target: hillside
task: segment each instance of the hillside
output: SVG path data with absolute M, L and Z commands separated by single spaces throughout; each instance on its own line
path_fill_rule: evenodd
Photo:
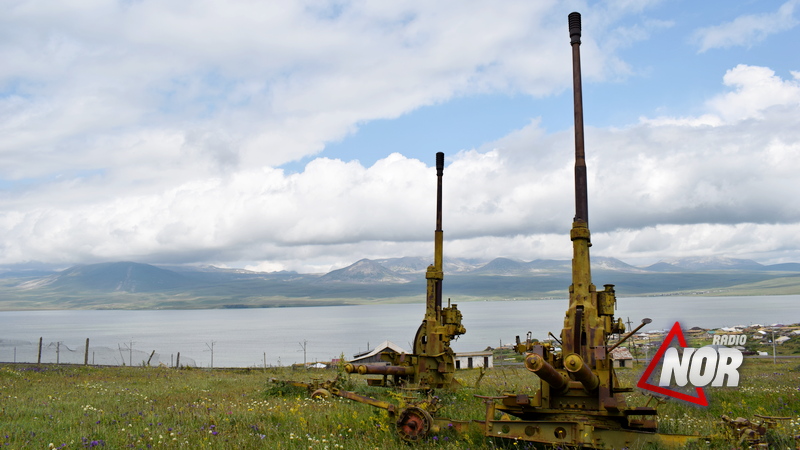
M 299 274 L 295 272 L 260 273 L 239 269 L 224 269 L 215 267 L 159 266 L 130 262 L 117 262 L 76 266 L 57 272 L 44 272 L 40 270 L 6 270 L 0 273 L 0 310 L 39 309 L 149 309 L 160 308 L 181 309 L 301 306 L 387 302 L 418 302 L 424 299 L 426 283 L 424 274 L 428 264 L 424 258 L 407 257 L 376 260 L 362 259 L 347 267 L 324 274 Z M 762 265 L 752 261 L 727 258 L 670 260 L 646 267 L 636 267 L 613 258 L 595 257 L 592 261 L 593 280 L 596 285 L 615 284 L 618 296 L 685 295 L 745 295 L 800 294 L 800 264 Z M 445 261 L 444 296 L 455 301 L 553 298 L 566 297 L 571 280 L 571 263 L 567 260 L 535 260 L 528 262 L 501 257 L 481 263 L 471 260 L 450 259 Z

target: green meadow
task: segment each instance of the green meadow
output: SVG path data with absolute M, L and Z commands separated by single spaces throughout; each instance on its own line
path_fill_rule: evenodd
M 179 369 L 161 367 L 109 367 L 0 364 L 0 449 L 92 448 L 133 449 L 165 448 L 270 449 L 410 449 L 409 445 L 400 441 L 393 430 L 393 423 L 384 410 L 342 399 L 311 400 L 305 390 L 271 380 L 327 380 L 341 374 L 335 369 L 309 370 L 287 368 L 261 369 Z M 769 434 L 770 448 L 795 449 L 800 443 L 793 437 L 800 434 L 800 360 L 791 358 L 779 361 L 747 359 L 742 367 L 739 388 L 706 388 L 710 406 L 702 408 L 671 400 L 659 405 L 661 432 L 715 436 L 707 448 L 739 448 L 736 442 L 723 440 L 724 428 L 719 424 L 721 414 L 754 419 L 756 414 L 786 417 Z M 437 392 L 444 407 L 437 416 L 460 420 L 482 419 L 485 407 L 474 395 L 497 395 L 510 392 L 532 394 L 538 387 L 538 379 L 520 366 L 499 366 L 481 374 L 478 369 L 458 371 L 457 377 L 464 387 L 454 392 Z M 484 438 L 477 427 L 459 434 L 445 430 L 430 435 L 415 447 L 421 448 L 524 448 L 526 443 Z M 393 391 L 367 386 L 359 376 L 343 380 L 344 388 L 400 404 L 405 400 Z M 643 368 L 619 369 L 621 380 L 634 385 Z M 636 392 L 628 397 L 630 406 L 643 405 L 651 398 Z

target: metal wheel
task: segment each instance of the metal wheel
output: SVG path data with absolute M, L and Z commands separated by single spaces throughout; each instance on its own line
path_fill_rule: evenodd
M 316 390 L 311 394 L 311 398 L 314 399 L 319 399 L 326 400 L 330 398 L 331 397 L 331 393 L 326 389 L 322 388 Z
M 416 442 L 424 438 L 430 430 L 433 420 L 430 414 L 426 410 L 413 406 L 403 409 L 400 413 L 396 423 L 396 429 L 401 439 L 410 442 Z

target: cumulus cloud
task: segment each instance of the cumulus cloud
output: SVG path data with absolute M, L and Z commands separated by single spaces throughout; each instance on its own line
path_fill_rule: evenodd
M 789 0 L 781 5 L 778 10 L 772 13 L 754 14 L 743 15 L 729 22 L 718 25 L 702 28 L 695 32 L 694 39 L 698 44 L 701 53 L 711 49 L 720 48 L 727 48 L 737 46 L 749 46 L 763 40 L 769 35 L 785 31 L 797 25 L 798 21 L 795 17 L 795 9 L 800 4 L 799 0 Z
M 262 167 L 198 181 L 187 182 L 155 194 L 129 196 L 65 208 L 16 209 L 1 216 L 6 261 L 47 258 L 61 261 L 147 258 L 151 262 L 213 261 L 246 263 L 250 268 L 325 271 L 352 263 L 355 258 L 430 254 L 434 216 L 435 173 L 431 163 L 393 154 L 366 168 L 359 163 L 323 158 L 313 159 L 300 174 Z M 734 115 L 707 126 L 688 120 L 653 119 L 622 129 L 587 129 L 590 221 L 596 254 L 653 262 L 652 258 L 720 253 L 763 258 L 770 251 L 777 255 L 791 247 L 800 219 L 800 208 L 785 197 L 799 182 L 792 161 L 800 149 L 800 130 L 795 126 L 800 104 L 784 101 L 796 89 L 790 81 L 772 80 L 786 95 L 774 95 L 744 118 Z M 549 133 L 536 121 L 482 148 L 448 155 L 444 178 L 444 222 L 446 255 L 456 257 L 569 258 L 568 231 L 573 214 L 572 135 L 569 131 Z M 762 84 L 764 77 L 744 77 L 736 88 L 746 92 Z M 720 102 L 740 103 L 730 92 L 709 103 L 709 109 L 724 108 Z M 770 71 L 754 70 L 771 79 Z
M 559 2 L 457 3 L 287 3 L 266 8 L 238 2 L 221 9 L 213 2 L 109 2 L 98 0 L 79 8 L 44 2 L 7 4 L 1 17 L 0 71 L 0 264 L 39 261 L 62 264 L 128 259 L 156 263 L 211 263 L 265 270 L 328 271 L 364 258 L 431 255 L 434 224 L 435 171 L 432 163 L 393 153 L 370 165 L 317 156 L 296 174 L 275 167 L 315 154 L 370 120 L 393 117 L 461 95 L 497 92 L 544 96 L 562 92 L 570 83 L 564 8 Z M 785 197 L 800 181 L 792 165 L 800 148 L 798 76 L 785 80 L 768 68 L 742 65 L 729 69 L 717 94 L 694 116 L 642 118 L 639 123 L 616 129 L 587 128 L 590 223 L 596 253 L 633 260 L 721 252 L 776 259 L 800 256 L 796 240 L 800 209 Z M 568 232 L 573 215 L 572 132 L 546 130 L 537 118 L 529 124 L 493 142 L 447 155 L 444 191 L 445 256 L 452 257 L 570 258 Z M 609 2 L 597 7 L 582 46 L 585 80 L 619 79 L 630 73 L 627 65 L 614 51 L 626 41 L 648 38 L 646 28 L 615 25 L 629 2 Z M 613 30 L 604 44 L 590 39 L 604 29 Z
M 6 4 L 0 22 L 7 38 L 0 41 L 0 57 L 5 63 L 0 71 L 0 116 L 4 138 L 0 148 L 0 176 L 11 180 L 52 176 L 56 172 L 125 166 L 128 178 L 145 171 L 167 171 L 163 176 L 184 178 L 252 165 L 276 166 L 318 153 L 326 143 L 352 133 L 360 122 L 381 118 L 394 118 L 413 109 L 469 93 L 504 91 L 542 96 L 564 88 L 568 79 L 568 55 L 551 43 L 564 41 L 562 7 L 556 2 L 510 2 L 503 5 L 450 3 L 391 5 L 384 2 L 286 3 L 279 6 L 239 2 L 221 7 L 217 1 L 206 0 L 194 2 L 88 2 L 82 6 L 36 2 Z M 180 146 L 148 142 L 157 135 L 181 141 Z M 192 167 L 182 173 L 169 170 L 188 162 Z M 601 77 L 602 62 L 587 65 Z M 559 34 L 549 18 L 559 13 Z M 589 57 L 601 62 L 603 56 L 589 50 Z
M 800 104 L 800 72 L 792 72 L 793 80 L 783 80 L 779 77 L 770 68 L 744 65 L 739 65 L 725 73 L 723 81 L 726 86 L 735 88 L 733 92 L 726 93 L 711 99 L 708 103 L 711 108 L 727 122 L 751 118 L 757 119 L 763 118 L 763 112 L 769 108 L 794 107 Z

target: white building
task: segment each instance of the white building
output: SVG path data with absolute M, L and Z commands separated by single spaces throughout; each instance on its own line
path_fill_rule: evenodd
M 455 361 L 456 369 L 468 369 L 480 367 L 491 368 L 493 367 L 493 351 L 480 351 L 478 352 L 471 352 L 457 353 L 455 356 Z

